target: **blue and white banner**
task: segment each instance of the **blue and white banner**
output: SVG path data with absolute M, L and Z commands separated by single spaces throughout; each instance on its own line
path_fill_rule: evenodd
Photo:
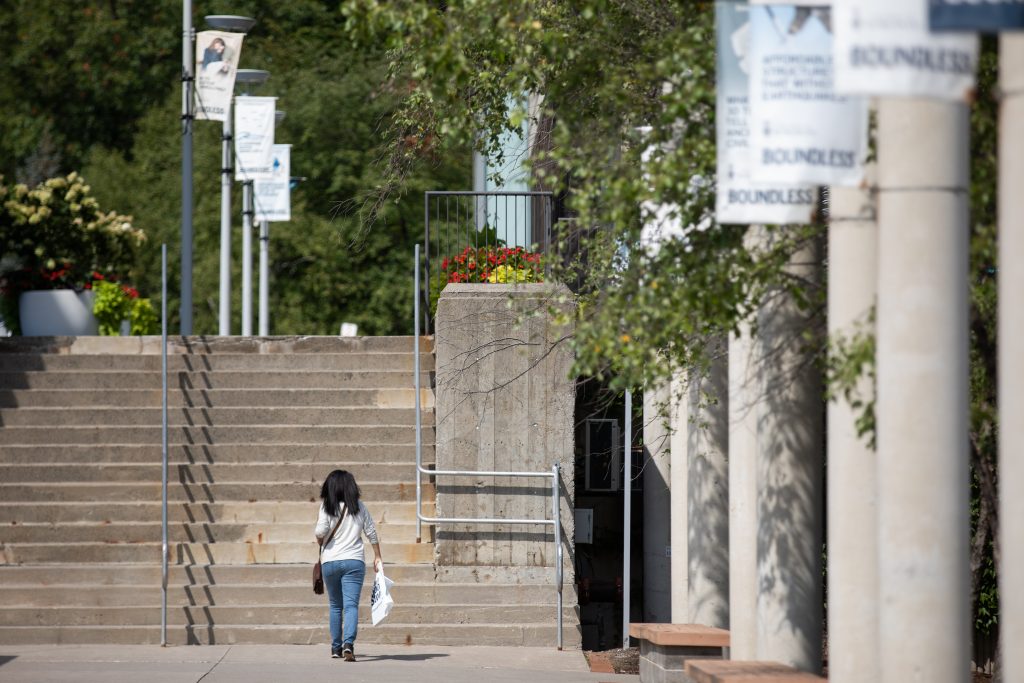
M 874 96 L 929 97 L 948 100 L 963 100 L 969 98 L 974 88 L 978 56 L 978 38 L 969 34 L 937 34 L 929 32 L 927 0 L 902 1 L 886 0 L 833 0 L 833 25 L 835 37 L 835 88 L 838 93 Z
M 276 101 L 276 97 L 259 97 L 241 96 L 234 99 L 235 180 L 241 182 L 272 177 L 272 147 L 274 143 L 274 134 Z
M 244 34 L 215 31 L 202 31 L 196 36 L 194 117 L 199 120 L 211 120 L 226 121 L 230 107 Z
M 816 207 L 816 187 L 811 184 L 754 183 L 750 176 L 751 161 L 749 87 L 750 53 L 750 9 L 745 2 L 716 2 L 717 44 L 717 76 L 716 135 L 717 140 L 716 221 L 721 224 L 738 224 L 761 223 L 780 224 L 809 222 Z
M 291 220 L 290 207 L 290 151 L 291 145 L 281 144 L 273 144 L 272 151 L 271 176 L 266 179 L 256 179 L 253 184 L 255 215 L 257 221 L 282 222 Z
M 1024 28 L 1024 0 L 930 0 L 930 26 L 933 31 L 971 31 L 998 32 L 1006 30 L 1018 30 Z
M 863 97 L 836 95 L 833 86 L 833 43 L 831 29 L 831 10 L 826 7 L 798 7 L 790 5 L 751 6 L 750 103 L 751 174 L 755 181 L 857 186 L 863 181 L 863 165 L 867 155 L 868 105 Z

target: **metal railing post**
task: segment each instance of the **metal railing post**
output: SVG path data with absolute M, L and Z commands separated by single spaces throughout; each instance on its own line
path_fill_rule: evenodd
M 628 388 L 625 393 L 624 430 L 624 454 L 623 463 L 624 473 L 623 480 L 624 506 L 623 517 L 624 521 L 623 556 L 623 649 L 628 649 L 630 645 L 630 615 L 631 551 L 632 461 L 632 391 Z
M 414 248 L 414 358 L 415 424 L 416 433 L 415 438 L 416 476 L 416 542 L 420 544 L 422 537 L 422 486 L 421 482 L 422 462 L 422 440 L 421 411 L 420 322 L 419 318 L 420 304 L 419 300 L 420 284 L 420 247 L 417 243 Z
M 161 588 L 162 592 L 161 605 L 161 646 L 167 646 L 167 609 L 169 548 L 168 541 L 168 383 L 167 379 L 168 361 L 167 302 L 167 246 L 164 242 L 161 253 L 162 275 L 161 315 L 162 319 L 161 327 L 162 385 L 161 446 L 162 460 L 162 504 L 161 513 L 162 548 L 161 563 L 162 573 Z
M 561 530 L 560 499 L 560 465 L 556 462 L 552 467 L 552 518 L 554 522 L 556 599 L 557 607 L 557 650 L 563 650 L 563 564 Z

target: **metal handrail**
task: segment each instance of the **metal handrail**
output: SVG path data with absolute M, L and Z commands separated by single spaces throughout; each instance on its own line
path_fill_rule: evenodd
M 416 542 L 420 544 L 422 536 L 422 524 L 524 524 L 552 525 L 555 545 L 555 579 L 557 614 L 557 649 L 563 650 L 563 551 L 561 539 L 560 480 L 560 465 L 554 462 L 550 472 L 438 470 L 424 469 L 422 458 L 421 391 L 419 302 L 420 286 L 420 245 L 416 244 L 414 250 L 414 357 L 416 484 Z M 470 477 L 552 478 L 551 491 L 552 502 L 551 519 L 458 518 L 448 517 L 428 517 L 422 514 L 422 475 L 433 476 Z

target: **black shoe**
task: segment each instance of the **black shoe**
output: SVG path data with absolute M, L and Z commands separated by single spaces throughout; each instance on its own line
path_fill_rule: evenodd
M 350 662 L 355 662 L 354 645 L 350 643 L 347 643 L 343 646 L 342 655 L 345 661 Z
M 340 658 L 341 656 L 341 650 L 337 649 L 336 649 L 332 647 L 331 653 L 331 657 L 334 658 Z

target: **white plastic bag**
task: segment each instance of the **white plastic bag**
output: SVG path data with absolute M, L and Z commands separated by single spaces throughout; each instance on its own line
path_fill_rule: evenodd
M 383 621 L 389 614 L 395 602 L 391 596 L 390 589 L 395 583 L 386 577 L 383 570 L 383 564 L 380 569 L 376 574 L 370 600 L 372 625 L 377 625 Z

